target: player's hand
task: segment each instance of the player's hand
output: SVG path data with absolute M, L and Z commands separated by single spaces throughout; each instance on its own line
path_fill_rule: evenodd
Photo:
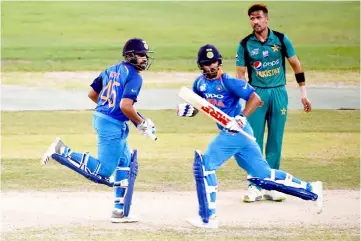
M 301 101 L 304 107 L 304 111 L 307 112 L 311 112 L 312 109 L 311 104 L 311 102 L 307 99 L 309 98 L 302 98 Z
M 225 128 L 228 132 L 235 133 L 240 132 L 241 129 L 246 125 L 247 121 L 246 117 L 242 116 L 243 115 L 239 115 L 230 119 L 232 120 L 228 122 Z
M 153 122 L 149 119 L 144 119 L 142 123 L 136 126 L 137 129 L 139 133 L 143 134 L 144 136 L 149 137 L 154 140 L 157 140 L 157 137 L 155 135 L 155 126 Z
M 191 117 L 195 116 L 198 112 L 198 110 L 191 105 L 186 103 L 182 103 L 184 104 L 178 104 L 177 110 L 177 116 L 186 117 Z

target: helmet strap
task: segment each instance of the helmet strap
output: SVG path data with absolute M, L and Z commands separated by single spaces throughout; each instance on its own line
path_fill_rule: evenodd
M 127 55 L 125 60 L 131 64 L 137 69 L 143 71 L 148 69 L 150 65 L 148 61 L 147 60 L 147 64 L 145 68 L 140 66 L 138 63 L 138 60 L 135 54 L 133 53 Z M 149 59 L 148 55 L 147 58 L 148 59 Z

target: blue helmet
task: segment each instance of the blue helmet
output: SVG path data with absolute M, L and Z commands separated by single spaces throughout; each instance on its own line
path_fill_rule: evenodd
M 149 47 L 145 40 L 144 40 L 140 38 L 131 38 L 133 39 L 129 39 L 125 44 L 123 50 L 123 56 L 125 56 L 131 54 L 138 54 L 138 53 L 142 54 L 153 53 L 153 51 L 151 51 L 150 52 Z
M 198 52 L 197 63 L 199 67 L 200 68 L 201 68 L 201 64 L 209 63 L 213 63 L 217 61 L 219 61 L 219 65 L 222 65 L 222 56 L 219 51 L 215 46 L 210 44 L 207 44 L 201 47 L 200 48 Z
M 127 41 L 124 46 L 123 51 L 123 56 L 125 57 L 126 61 L 132 64 L 136 68 L 141 71 L 145 70 L 149 68 L 151 64 L 149 61 L 149 58 L 148 53 L 153 53 L 153 51 L 150 51 L 148 45 L 146 41 L 140 38 L 132 38 Z M 142 54 L 143 55 L 142 59 L 145 55 L 146 56 L 146 60 L 143 59 L 142 62 L 138 62 L 138 58 L 141 58 Z M 139 56 L 136 55 L 141 55 Z
M 199 48 L 197 60 L 197 64 L 200 70 L 202 70 L 204 76 L 208 79 L 212 79 L 216 78 L 219 72 L 220 67 L 222 64 L 222 57 L 220 53 L 217 48 L 213 45 L 209 44 L 207 44 Z M 212 64 L 216 62 L 218 61 L 218 65 L 216 67 Z

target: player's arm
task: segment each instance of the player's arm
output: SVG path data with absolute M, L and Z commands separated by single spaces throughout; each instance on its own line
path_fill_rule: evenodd
M 93 102 L 97 104 L 98 96 L 99 98 L 99 93 L 98 93 L 93 89 L 91 88 L 89 91 L 88 96 Z
M 120 108 L 124 115 L 126 115 L 129 119 L 134 124 L 137 129 L 139 133 L 154 140 L 157 140 L 157 137 L 153 134 L 155 134 L 155 128 L 154 124 L 151 120 L 147 118 L 143 118 L 135 109 L 133 105 L 135 101 L 131 98 L 122 98 L 120 105 Z
M 241 79 L 239 79 L 229 78 L 224 80 L 224 83 L 227 89 L 232 93 L 238 97 L 243 99 L 247 102 L 246 103 L 244 110 L 242 111 L 244 116 L 247 117 L 253 113 L 256 109 L 257 108 L 263 104 L 263 103 L 259 96 L 255 93 L 255 89 L 245 81 Z
M 302 69 L 302 66 L 300 61 L 296 55 L 295 52 L 294 48 L 291 42 L 285 34 L 284 39 L 284 43 L 286 47 L 286 57 L 294 72 L 296 80 L 299 86 L 301 95 L 301 101 L 304 106 L 304 111 L 306 112 L 310 112 L 312 107 L 311 108 L 311 103 L 308 99 L 307 96 L 307 92 L 305 82 L 305 75 Z
M 238 115 L 234 117 L 228 122 L 226 126 L 226 130 L 232 133 L 241 132 L 242 134 L 242 128 L 246 125 L 247 121 L 247 117 L 252 113 L 260 106 L 262 102 L 260 98 L 257 93 L 253 91 L 249 92 L 250 93 L 251 93 L 247 100 L 246 105 L 241 115 Z M 252 136 L 247 137 L 251 139 L 255 141 L 254 137 Z M 243 133 L 243 134 L 247 136 L 247 134 Z
M 136 111 L 134 107 L 134 103 L 137 102 L 137 98 L 141 88 L 142 84 L 142 78 L 138 75 L 134 76 L 130 76 L 126 83 L 124 87 L 123 95 L 120 104 L 120 108 L 124 115 L 128 117 L 133 123 L 136 127 L 139 133 L 148 137 L 152 138 L 153 140 L 157 140 L 157 137 L 153 134 L 155 134 L 155 127 L 153 122 L 149 119 L 142 116 Z
M 138 115 L 134 107 L 134 104 L 137 100 L 138 95 L 141 88 L 142 82 L 142 80 L 140 76 L 136 76 L 131 79 L 127 80 L 125 84 L 122 98 L 120 104 L 120 108 L 124 115 L 132 121 L 136 126 L 142 123 L 143 119 Z
M 246 103 L 245 107 L 241 115 L 238 115 L 231 119 L 231 121 L 227 124 L 225 128 L 232 133 L 233 132 L 241 132 L 241 130 L 246 124 L 246 118 L 254 112 L 257 108 L 263 104 L 263 103 L 259 96 L 255 93 L 255 89 L 251 86 L 245 81 L 241 79 L 229 78 L 230 79 L 225 79 L 224 83 L 227 89 L 232 93 L 238 97 L 244 99 Z M 253 137 L 250 138 L 253 139 Z
M 251 115 L 257 108 L 263 104 L 262 100 L 256 92 L 253 92 L 249 97 L 249 98 L 246 103 L 245 106 L 244 110 L 242 111 L 244 116 L 247 117 Z
M 90 85 L 91 87 L 89 91 L 88 96 L 93 102 L 97 104 L 99 95 L 102 89 L 102 72 L 98 77 L 94 79 L 91 85 Z
M 134 100 L 129 98 L 122 98 L 120 105 L 120 108 L 124 115 L 128 117 L 131 121 L 137 125 L 141 124 L 143 121 L 143 120 L 137 113 L 134 107 Z
M 246 66 L 244 53 L 244 49 L 241 44 L 239 44 L 237 49 L 236 60 L 236 76 L 239 80 L 240 79 L 246 80 L 246 70 L 247 70 Z

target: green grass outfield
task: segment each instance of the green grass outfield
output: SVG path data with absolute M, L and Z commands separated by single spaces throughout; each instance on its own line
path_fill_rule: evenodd
M 2 84 L 12 84 L 61 88 L 84 88 L 91 80 L 81 78 L 67 82 L 60 78 L 52 78 L 41 72 L 60 71 L 93 71 L 98 72 L 120 60 L 121 48 L 127 39 L 137 36 L 146 39 L 153 50 L 155 59 L 150 71 L 198 72 L 194 59 L 198 48 L 205 43 L 212 43 L 219 47 L 224 57 L 224 69 L 233 75 L 235 67 L 235 54 L 238 41 L 251 32 L 246 11 L 253 2 L 85 2 L 21 2 L 1 2 L 2 14 L 1 64 L 3 73 Z M 106 187 L 94 184 L 54 161 L 41 168 L 40 158 L 54 137 L 59 136 L 76 151 L 96 153 L 96 136 L 92 128 L 91 111 L 50 111 L 46 112 L 2 112 L 1 171 L 1 188 L 2 192 L 63 191 L 110 191 Z M 292 41 L 306 71 L 308 83 L 325 82 L 359 83 L 360 57 L 360 2 L 266 2 L 270 9 L 270 27 L 287 34 Z M 323 180 L 327 189 L 360 189 L 360 141 L 359 136 L 360 111 L 326 111 L 316 110 L 309 114 L 298 111 L 289 111 L 281 168 L 304 180 Z M 192 166 L 194 148 L 204 151 L 216 134 L 216 127 L 212 121 L 201 115 L 193 119 L 176 118 L 174 111 L 141 111 L 156 123 L 159 140 L 154 142 L 140 135 L 132 127 L 129 139 L 130 146 L 138 149 L 140 166 L 136 191 L 175 191 L 194 190 Z M 226 227 L 214 232 L 193 229 L 175 230 L 164 227 L 153 230 L 122 229 L 118 226 L 70 225 L 27 228 L 1 234 L 4 240 L 99 240 L 179 240 L 284 240 L 349 240 L 359 240 L 359 228 L 341 226 L 337 227 L 317 226 L 307 227 L 307 232 L 297 227 Z M 217 173 L 221 190 L 246 189 L 245 172 L 231 159 Z M 177 83 L 164 85 L 155 81 L 147 83 L 145 87 L 179 87 Z M 294 82 L 293 76 L 289 79 Z
M 28 190 L 48 191 L 55 190 L 84 191 L 92 191 L 107 190 L 102 186 L 91 183 L 79 175 L 53 161 L 45 167 L 40 166 L 40 158 L 55 137 L 59 136 L 75 151 L 89 151 L 96 154 L 96 137 L 92 128 L 92 112 L 88 111 L 58 112 L 2 112 L 2 149 L 1 182 L 3 191 Z M 325 189 L 360 189 L 360 158 L 359 154 L 360 142 L 359 135 L 360 111 L 320 111 L 316 110 L 309 114 L 298 111 L 290 111 L 284 141 L 283 158 L 281 164 L 281 168 L 300 178 L 313 181 L 318 180 L 325 181 Z M 139 150 L 140 171 L 137 181 L 137 190 L 155 191 L 178 190 L 193 190 L 192 164 L 194 149 L 205 151 L 208 143 L 216 136 L 216 124 L 201 114 L 193 119 L 177 117 L 174 111 L 141 111 L 144 115 L 150 117 L 156 124 L 159 140 L 154 142 L 139 134 L 132 127 L 129 139 L 130 146 Z M 221 190 L 246 188 L 245 172 L 238 167 L 233 158 L 217 171 Z
M 85 227 L 63 226 L 39 229 L 28 229 L 23 231 L 7 233 L 3 236 L 9 241 L 16 241 L 20 240 L 33 241 L 46 241 L 50 240 L 59 241 L 98 241 L 100 237 L 102 241 L 126 240 L 135 241 L 181 241 L 186 240 L 209 241 L 217 241 L 221 240 L 234 241 L 251 241 L 268 240 L 277 241 L 281 240 L 296 241 L 329 241 L 333 240 L 352 241 L 357 241 L 360 239 L 355 234 L 355 229 L 341 227 L 329 229 L 322 227 L 307 227 L 307 232 L 297 227 L 281 227 L 265 228 L 255 227 L 251 228 L 237 227 L 223 227 L 219 230 L 206 230 L 192 229 L 180 231 L 166 228 L 161 230 L 154 231 L 134 230 L 125 230 L 116 225 L 110 225 L 106 228 L 93 225 Z
M 127 39 L 137 36 L 146 39 L 155 53 L 156 60 L 151 68 L 152 71 L 197 71 L 195 60 L 197 49 L 205 43 L 212 43 L 219 47 L 225 59 L 225 70 L 234 71 L 236 47 L 240 39 L 251 32 L 246 9 L 254 2 L 2 2 L 2 71 L 69 71 L 90 70 L 99 71 L 119 60 L 122 46 Z M 330 70 L 359 71 L 360 59 L 360 22 L 360 2 L 266 2 L 270 10 L 270 27 L 287 34 L 292 41 L 305 69 L 326 72 Z

